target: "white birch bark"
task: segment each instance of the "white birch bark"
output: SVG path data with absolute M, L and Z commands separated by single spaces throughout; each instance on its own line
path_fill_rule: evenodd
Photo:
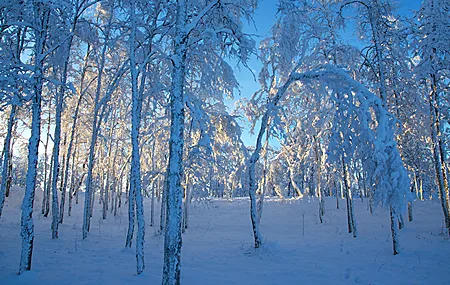
M 164 248 L 163 285 L 180 285 L 181 256 L 182 237 L 181 230 L 183 189 L 181 184 L 183 175 L 182 161 L 183 157 L 185 112 L 184 107 L 184 90 L 186 54 L 187 35 L 184 29 L 186 21 L 186 0 L 179 0 L 177 3 L 175 28 L 176 30 L 174 42 L 174 53 L 172 57 L 173 64 L 172 79 L 172 87 L 170 96 L 171 123 L 170 128 L 169 151 L 169 158 L 167 180 L 166 207 L 166 218 Z
M 261 192 L 259 198 L 258 196 L 257 205 L 257 218 L 258 224 L 260 221 L 262 216 L 264 199 L 265 193 L 267 190 L 267 176 L 268 164 L 267 166 L 268 158 L 269 137 L 269 129 L 267 129 L 266 134 L 265 150 L 264 154 L 263 175 L 261 183 Z
M 55 124 L 54 137 L 53 142 L 54 142 L 52 158 L 53 170 L 51 183 L 52 203 L 52 221 L 51 225 L 52 233 L 52 239 L 58 238 L 59 213 L 58 196 L 58 190 L 57 186 L 59 174 L 59 151 L 60 147 L 61 127 L 61 119 L 63 99 L 62 96 L 63 92 L 60 91 L 56 95 L 56 101 Z
M 44 71 L 43 63 L 44 61 L 43 54 L 47 32 L 48 20 L 50 12 L 48 7 L 43 2 L 38 2 L 33 5 L 35 18 L 37 21 L 34 33 L 35 35 L 35 43 L 34 50 L 35 56 L 34 75 L 32 105 L 31 135 L 29 139 L 28 150 L 28 167 L 27 171 L 25 192 L 22 205 L 21 222 L 21 235 L 22 239 L 21 254 L 19 269 L 19 274 L 31 269 L 32 256 L 34 240 L 34 233 L 33 210 L 37 173 L 38 153 L 38 149 L 40 138 L 41 112 L 42 90 Z
M 258 185 L 256 178 L 256 164 L 259 159 L 262 146 L 262 139 L 265 132 L 268 127 L 268 121 L 269 117 L 272 113 L 282 97 L 290 85 L 294 81 L 293 72 L 291 75 L 283 86 L 278 90 L 276 94 L 267 104 L 266 112 L 264 114 L 262 118 L 259 132 L 257 137 L 256 146 L 250 158 L 248 165 L 249 177 L 248 181 L 249 185 L 250 209 L 250 217 L 251 217 L 255 248 L 259 248 L 262 241 L 262 237 L 260 233 L 259 226 L 257 211 L 256 200 L 256 192 Z
M 139 142 L 139 133 L 141 117 L 141 109 L 142 99 L 138 91 L 137 85 L 138 75 L 138 70 L 136 69 L 135 50 L 136 18 L 135 20 L 135 2 L 131 1 L 131 23 L 130 52 L 130 65 L 132 89 L 132 128 L 131 132 L 132 146 L 132 151 L 130 181 L 130 192 L 134 192 L 136 203 L 136 212 L 138 227 L 136 242 L 137 275 L 138 274 L 142 273 L 145 267 L 144 258 L 144 249 L 145 227 L 142 192 L 141 185 Z M 129 212 L 130 215 L 133 214 Z

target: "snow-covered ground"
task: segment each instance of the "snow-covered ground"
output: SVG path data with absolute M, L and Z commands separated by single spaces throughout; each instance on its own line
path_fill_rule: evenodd
M 346 215 L 344 199 L 340 201 L 340 209 L 336 209 L 336 200 L 332 198 L 326 200 L 326 212 L 324 224 L 319 224 L 317 215 L 318 203 L 313 200 L 269 200 L 265 203 L 261 226 L 265 240 L 262 248 L 255 250 L 252 246 L 252 236 L 249 215 L 249 203 L 248 199 L 224 200 L 214 200 L 210 203 L 196 204 L 191 207 L 190 225 L 183 237 L 182 262 L 182 285 L 212 284 L 356 284 L 450 284 L 450 271 L 448 267 L 450 252 L 450 240 L 442 234 L 442 213 L 438 201 L 415 202 L 414 211 L 414 221 L 407 224 L 400 232 L 402 251 L 399 256 L 393 256 L 388 213 L 380 208 L 373 216 L 368 212 L 366 203 L 355 198 L 355 214 L 358 230 L 357 239 L 347 232 Z M 51 218 L 43 218 L 40 213 L 41 199 L 39 193 L 35 202 L 35 240 L 32 271 L 21 276 L 17 276 L 20 254 L 20 207 L 21 193 L 16 189 L 7 200 L 0 222 L 0 284 L 161 284 L 163 252 L 163 237 L 155 234 L 157 227 L 146 226 L 145 260 L 146 264 L 145 274 L 136 276 L 135 248 L 124 249 L 127 226 L 127 211 L 123 207 L 117 217 L 110 215 L 103 221 L 100 212 L 101 208 L 97 203 L 88 240 L 81 240 L 82 211 L 83 203 L 74 206 L 74 214 L 70 217 L 65 216 L 64 223 L 60 227 L 60 238 L 52 241 L 50 228 Z M 149 220 L 149 200 L 145 200 L 146 216 Z

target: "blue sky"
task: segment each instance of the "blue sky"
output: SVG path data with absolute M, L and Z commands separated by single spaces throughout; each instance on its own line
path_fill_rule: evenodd
M 257 42 L 259 46 L 259 41 L 269 34 L 270 30 L 276 19 L 277 5 L 278 1 L 274 0 L 261 0 L 254 16 L 255 25 L 247 24 L 245 26 L 246 33 L 258 35 L 254 38 Z M 236 77 L 241 87 L 240 90 L 241 95 L 237 94 L 232 102 L 228 102 L 232 104 L 237 100 L 243 97 L 249 98 L 253 93 L 259 89 L 259 84 L 255 81 L 253 76 L 250 71 L 243 67 L 235 68 Z M 417 0 L 409 0 L 404 1 L 398 1 L 400 14 L 407 17 L 412 17 L 412 10 L 417 10 L 420 6 L 421 1 Z M 256 135 L 251 135 L 249 131 L 249 123 L 247 126 L 243 125 L 244 129 L 242 137 L 243 142 L 248 146 L 254 145 L 255 143 Z M 249 63 L 249 67 L 253 70 L 256 76 L 258 75 L 261 65 L 254 55 Z M 348 41 L 352 42 L 356 41 L 353 35 L 352 27 L 348 27 L 344 34 Z M 241 124 L 245 124 L 245 122 L 241 122 Z M 255 130 L 256 133 L 259 130 Z

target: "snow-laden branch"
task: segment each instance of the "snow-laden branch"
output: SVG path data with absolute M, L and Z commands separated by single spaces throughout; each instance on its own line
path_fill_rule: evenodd
M 209 11 L 213 9 L 213 7 L 219 4 L 221 0 L 217 0 L 210 3 L 205 7 L 193 18 L 189 24 L 188 23 L 180 33 L 186 35 L 187 38 L 191 32 L 196 28 L 201 20 Z
M 363 149 L 375 166 L 372 173 L 372 185 L 375 189 L 375 200 L 384 206 L 391 206 L 398 214 L 402 211 L 405 204 L 407 194 L 409 190 L 409 179 L 396 146 L 394 134 L 395 126 L 395 119 L 385 108 L 380 98 L 371 92 L 363 85 L 352 78 L 345 70 L 333 65 L 323 65 L 311 71 L 300 73 L 294 69 L 272 99 L 267 103 L 265 112 L 262 118 L 255 149 L 249 161 L 249 190 L 251 196 L 255 194 L 257 189 L 255 166 L 259 158 L 262 147 L 262 139 L 267 128 L 270 117 L 274 116 L 278 110 L 277 106 L 284 97 L 291 84 L 295 82 L 300 82 L 304 84 L 321 84 L 327 86 L 337 94 L 344 94 L 348 96 L 335 96 L 330 99 L 337 106 L 336 117 L 339 121 L 341 128 L 349 129 L 350 123 L 359 125 L 351 125 L 358 128 L 362 135 L 358 147 Z M 334 143 L 335 151 L 344 151 L 347 156 L 353 155 L 356 150 L 357 141 L 353 141 L 353 150 L 343 149 L 342 144 Z M 374 128 L 372 122 L 371 112 L 375 113 L 376 120 Z M 333 130 L 339 135 L 346 132 L 336 128 Z M 358 102 L 354 103 L 350 96 L 355 96 Z M 351 112 L 352 116 L 342 114 Z M 257 225 L 255 230 L 260 231 Z M 344 141 L 349 138 L 345 136 Z

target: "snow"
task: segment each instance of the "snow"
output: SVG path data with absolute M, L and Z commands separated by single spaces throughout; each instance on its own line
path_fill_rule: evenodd
M 442 235 L 443 223 L 439 200 L 416 202 L 414 206 L 415 220 L 399 231 L 402 248 L 400 255 L 393 256 L 388 211 L 380 208 L 373 216 L 369 214 L 366 201 L 354 198 L 355 216 L 358 222 L 359 237 L 354 238 L 347 231 L 346 210 L 342 199 L 341 208 L 337 211 L 335 198 L 327 198 L 324 223 L 320 225 L 317 213 L 318 201 L 306 197 L 300 200 L 281 200 L 266 197 L 263 216 L 260 227 L 264 238 L 261 248 L 254 250 L 249 211 L 249 199 L 236 197 L 232 202 L 225 200 L 213 200 L 192 205 L 190 211 L 190 226 L 183 235 L 181 278 L 182 284 L 374 284 L 380 285 L 399 284 L 450 284 L 450 272 L 446 268 L 450 251 L 450 241 Z M 83 202 L 73 206 L 73 215 L 65 217 L 64 224 L 60 225 L 58 239 L 51 240 L 51 218 L 42 217 L 39 206 L 34 210 L 35 240 L 32 271 L 17 276 L 20 254 L 20 204 L 24 190 L 13 188 L 10 196 L 6 201 L 3 215 L 0 220 L 0 284 L 160 284 L 162 277 L 164 236 L 152 234 L 158 229 L 146 223 L 147 232 L 145 245 L 146 269 L 140 276 L 136 276 L 135 249 L 124 248 L 127 226 L 127 206 L 120 208 L 117 217 L 110 215 L 107 220 L 102 219 L 101 208 L 96 201 L 88 239 L 82 240 Z M 37 191 L 35 205 L 41 205 L 42 191 Z M 144 208 L 150 209 L 150 199 L 144 199 Z

